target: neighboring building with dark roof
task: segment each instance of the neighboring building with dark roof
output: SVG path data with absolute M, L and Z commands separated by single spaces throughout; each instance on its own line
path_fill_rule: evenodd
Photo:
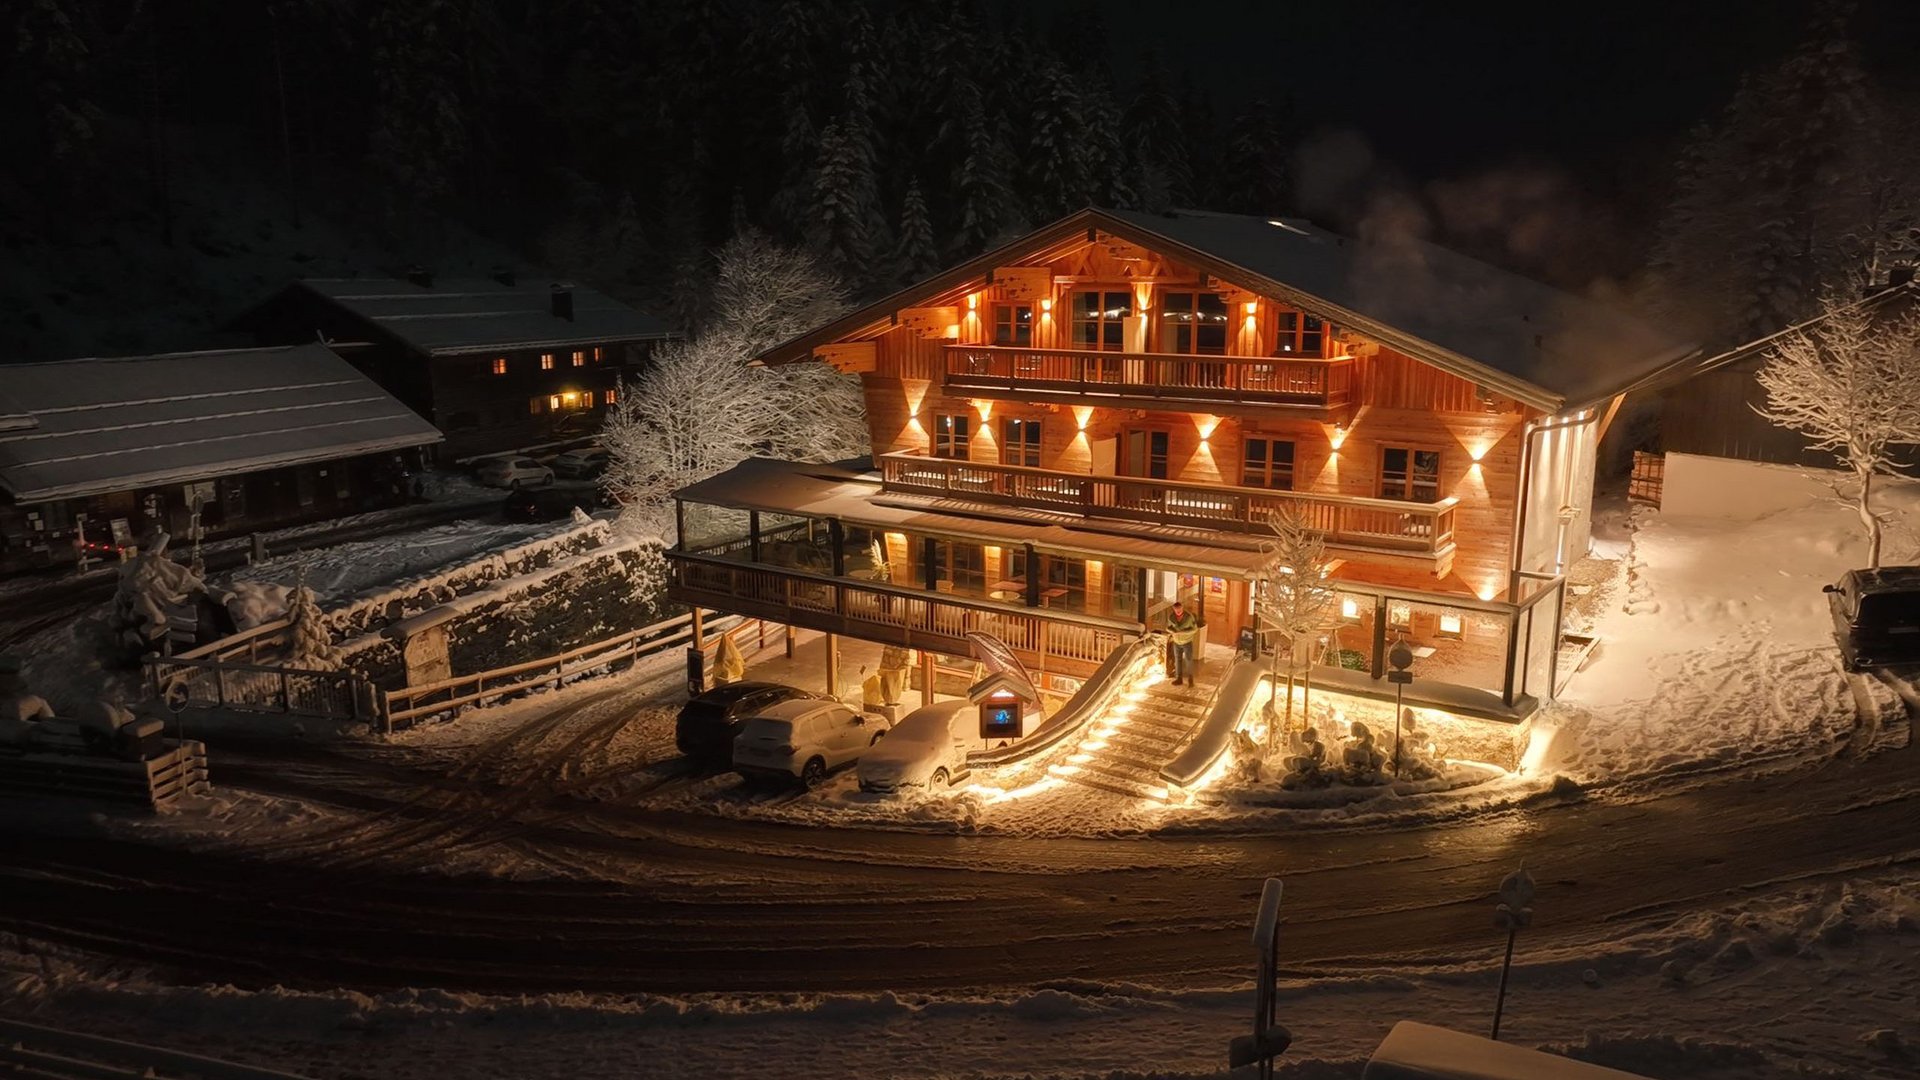
M 1469 716 L 1517 721 L 1554 696 L 1572 666 L 1560 664 L 1565 571 L 1588 552 L 1595 447 L 1627 393 L 1696 356 L 1697 348 L 1629 315 L 1408 237 L 1362 244 L 1299 221 L 1187 212 L 1154 213 L 1083 210 L 765 352 L 761 363 L 825 362 L 862 378 L 876 468 L 867 472 L 753 461 L 679 493 L 688 530 L 671 556 L 672 594 L 683 602 L 941 654 L 967 655 L 966 631 L 990 627 L 1044 677 L 1083 678 L 1164 617 L 1176 598 L 1207 620 L 1203 636 L 1221 659 L 1253 629 L 1267 513 L 1289 507 L 1325 536 L 1340 591 L 1336 616 L 1312 644 L 1315 687 L 1389 701 L 1388 646 L 1403 636 L 1418 656 L 1406 701 Z
M 435 428 L 319 343 L 296 346 L 0 365 L 0 566 L 12 569 L 72 560 L 82 525 L 91 541 L 136 538 L 155 525 L 182 539 L 191 535 L 196 504 L 203 536 L 234 534 L 389 505 L 408 496 L 401 470 L 419 465 L 420 450 L 441 440 Z
M 570 284 L 519 281 L 512 277 L 437 280 L 423 273 L 407 278 L 309 279 L 295 282 L 233 322 L 266 344 L 324 341 L 434 424 L 446 435 L 445 454 L 458 457 L 513 449 L 593 432 L 603 410 L 615 400 L 622 377 L 638 369 L 654 343 L 673 335 L 664 323 L 594 290 Z
M 1819 316 L 1679 369 L 1667 377 L 1660 399 L 1660 450 L 1667 452 L 1826 468 L 1839 467 L 1832 452 L 1810 450 L 1807 436 L 1771 423 L 1757 411 L 1767 400 L 1757 376 L 1769 353 L 1787 335 L 1818 325 L 1825 317 Z M 1851 305 L 1871 313 L 1876 320 L 1909 314 L 1920 301 L 1920 283 L 1914 282 L 1911 268 L 1897 268 L 1892 281 Z

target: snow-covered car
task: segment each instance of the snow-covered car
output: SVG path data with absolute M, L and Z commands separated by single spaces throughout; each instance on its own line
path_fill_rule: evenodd
M 733 745 L 733 769 L 748 779 L 796 779 L 810 789 L 823 781 L 829 773 L 854 763 L 888 731 L 884 719 L 860 715 L 840 703 L 811 700 L 793 700 L 769 706 L 745 721 Z
M 476 475 L 481 482 L 497 487 L 516 489 L 523 487 L 543 486 L 553 483 L 555 476 L 553 470 L 530 458 L 522 457 L 501 457 L 489 459 L 476 468 Z
M 606 470 L 609 453 L 604 447 L 590 446 L 566 451 L 555 458 L 551 467 L 558 476 L 569 479 L 583 479 L 597 476 Z
M 964 699 L 927 705 L 910 713 L 888 732 L 886 739 L 861 758 L 856 769 L 860 788 L 866 792 L 891 793 L 906 788 L 940 789 L 955 783 L 967 774 L 966 757 L 976 734 L 970 725 L 977 715 L 975 704 Z
M 1848 571 L 1836 584 L 1825 586 L 1844 670 L 1854 672 L 1881 666 L 1920 663 L 1920 565 Z
M 794 687 L 768 682 L 745 681 L 721 685 L 692 698 L 681 709 L 676 719 L 675 740 L 677 748 L 688 757 L 726 764 L 731 762 L 734 740 L 740 734 L 746 720 L 781 702 L 796 700 L 820 700 L 808 692 Z

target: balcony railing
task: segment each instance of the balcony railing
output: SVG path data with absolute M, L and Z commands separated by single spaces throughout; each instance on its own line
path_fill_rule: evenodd
M 934 496 L 978 503 L 1058 511 L 1082 516 L 1254 533 L 1267 532 L 1267 514 L 1283 507 L 1297 507 L 1330 544 L 1437 555 L 1452 546 L 1457 500 L 1450 497 L 1431 504 L 1379 499 L 1126 477 L 1100 476 L 932 457 L 916 453 L 894 453 L 880 456 L 883 491 Z
M 857 581 L 670 550 L 670 595 L 676 600 L 809 628 L 964 655 L 972 652 L 966 634 L 980 630 L 998 636 L 1040 671 L 1087 671 L 1101 663 L 1114 649 L 1140 632 L 1138 624 L 1054 610 L 1043 611 L 922 591 L 881 582 Z
M 945 347 L 945 385 L 954 390 L 980 392 L 1038 391 L 1116 397 L 1296 405 L 1326 407 L 1346 405 L 1352 393 L 1352 368 L 1350 359 L 1309 359 L 1270 357 L 1205 356 L 954 345 Z

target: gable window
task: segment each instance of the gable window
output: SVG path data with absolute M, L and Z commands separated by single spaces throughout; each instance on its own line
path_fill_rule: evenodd
M 1162 297 L 1158 349 L 1161 353 L 1221 355 L 1226 352 L 1228 333 L 1228 314 L 1226 301 L 1214 292 L 1168 292 Z
M 963 415 L 938 415 L 935 420 L 933 447 L 933 456 L 944 458 L 965 459 L 969 458 L 970 432 L 970 417 Z
M 1320 357 L 1324 355 L 1324 349 L 1329 328 L 1318 316 L 1296 311 L 1281 312 L 1277 328 L 1276 355 L 1295 355 L 1307 357 Z
M 1040 466 L 1041 421 L 1034 419 L 1007 418 L 1003 423 L 1001 450 L 1003 463 L 1036 468 Z
M 544 371 L 554 370 L 554 355 L 551 353 L 543 353 L 540 357 L 540 369 Z
M 1132 314 L 1132 294 L 1130 290 L 1113 291 L 1081 291 L 1073 294 L 1072 324 L 1072 343 L 1075 348 L 1108 351 L 1120 351 L 1125 347 L 1124 320 Z
M 1437 502 L 1440 497 L 1440 455 L 1438 451 L 1393 447 L 1383 448 L 1380 490 L 1380 497 L 1415 502 Z
M 997 346 L 1031 347 L 1033 343 L 1034 312 L 1031 304 L 1003 304 L 995 304 L 993 311 L 993 344 Z
M 507 362 L 506 358 L 502 357 L 492 360 L 490 368 L 492 374 L 498 376 L 507 374 Z
M 1285 490 L 1292 490 L 1294 454 L 1294 444 L 1287 440 L 1251 437 L 1244 440 L 1240 486 Z

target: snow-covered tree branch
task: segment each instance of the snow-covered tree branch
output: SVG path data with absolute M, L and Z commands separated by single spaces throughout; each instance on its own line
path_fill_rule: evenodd
M 1879 567 L 1883 523 L 1872 507 L 1872 480 L 1877 475 L 1893 475 L 1910 463 L 1893 460 L 1895 447 L 1920 443 L 1920 311 L 1897 317 L 1878 316 L 1861 305 L 1827 300 L 1820 319 L 1785 335 L 1771 348 L 1757 377 L 1768 399 L 1755 410 L 1775 424 L 1808 436 L 1810 449 L 1830 451 L 1852 472 L 1857 489 L 1855 505 L 1868 539 L 1867 565 Z
M 781 247 L 760 234 L 749 233 L 733 239 L 718 254 L 712 319 L 694 339 L 660 347 L 644 375 L 628 384 L 605 420 L 601 437 L 610 454 L 605 483 L 633 519 L 665 530 L 672 492 L 758 454 L 809 460 L 839 460 L 867 450 L 864 404 L 859 381 L 815 362 L 774 368 L 750 367 L 752 357 L 842 313 L 847 307 L 843 286 L 810 255 Z
M 1254 606 L 1261 633 L 1273 639 L 1277 688 L 1280 658 L 1296 655 L 1296 642 L 1308 641 L 1330 621 L 1336 596 L 1323 536 L 1313 528 L 1302 510 L 1290 507 L 1271 512 L 1266 522 L 1274 535 L 1261 541 L 1262 563 L 1259 591 Z M 1290 719 L 1291 691 L 1286 701 Z M 1269 742 L 1273 740 L 1273 726 L 1269 727 Z M 1288 662 L 1289 678 L 1293 666 Z

